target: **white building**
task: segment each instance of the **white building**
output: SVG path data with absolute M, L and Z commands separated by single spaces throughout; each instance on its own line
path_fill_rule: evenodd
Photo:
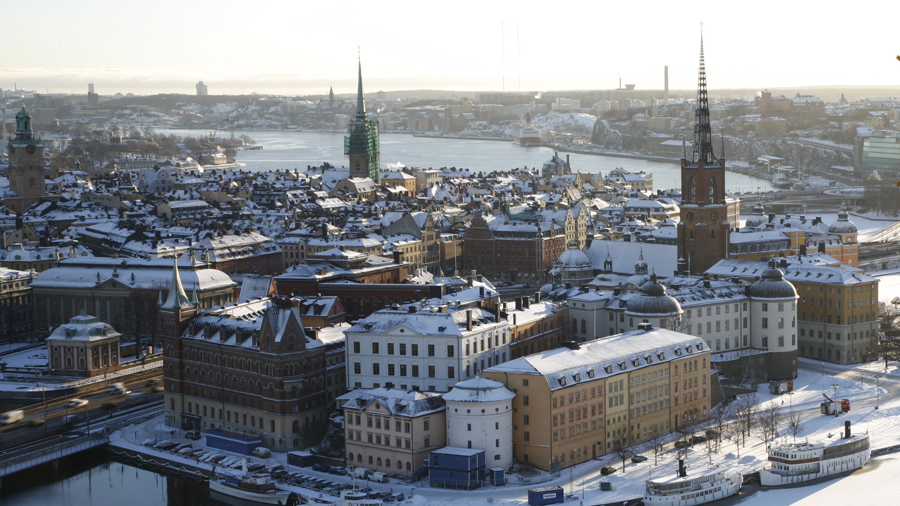
M 444 304 L 432 305 L 415 303 L 406 305 L 395 304 L 358 321 L 345 333 L 347 345 L 347 384 L 349 389 L 392 387 L 408 390 L 447 392 L 458 382 L 475 377 L 476 372 L 509 360 L 509 330 L 507 320 L 497 321 L 496 316 L 479 308 Z
M 480 377 L 455 384 L 453 390 L 443 396 L 446 406 L 447 436 L 447 445 L 451 447 L 483 449 L 485 453 L 486 466 L 507 469 L 513 465 L 513 452 L 511 435 L 513 430 L 512 401 L 516 394 L 506 388 L 502 383 Z

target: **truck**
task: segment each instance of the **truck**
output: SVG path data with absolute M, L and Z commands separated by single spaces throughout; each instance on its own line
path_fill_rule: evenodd
M 850 411 L 850 403 L 849 399 L 843 399 L 839 401 L 836 401 L 832 399 L 825 394 L 822 395 L 828 400 L 820 404 L 820 412 L 824 415 L 836 415 Z
M 769 386 L 769 390 L 771 394 L 782 394 L 790 392 L 793 390 L 793 380 L 787 380 L 783 381 L 775 381 L 771 382 Z
M 385 473 L 381 472 L 374 472 L 369 476 L 369 480 L 374 481 L 380 483 L 387 483 L 388 481 L 388 477 Z
M 371 470 L 364 468 L 358 467 L 353 470 L 353 477 L 360 479 L 366 479 L 372 474 Z

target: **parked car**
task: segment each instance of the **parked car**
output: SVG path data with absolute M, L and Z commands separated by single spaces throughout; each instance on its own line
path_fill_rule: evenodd
M 312 470 L 319 472 L 328 472 L 329 470 L 329 466 L 319 463 L 314 463 L 312 467 Z
M 609 475 L 613 474 L 617 472 L 617 468 L 612 466 L 604 466 L 601 470 L 601 474 L 604 475 Z
M 640 463 L 645 461 L 649 459 L 645 456 L 641 455 L 636 455 L 630 459 L 634 463 Z
M 691 444 L 690 442 L 682 440 L 679 440 L 674 443 L 674 447 L 678 449 L 682 449 L 687 448 L 692 445 Z
M 201 432 L 192 430 L 185 433 L 184 437 L 187 439 L 192 440 L 197 440 L 201 439 Z
M 694 435 L 691 439 L 691 444 L 699 444 L 704 442 L 707 441 L 707 438 L 703 436 L 698 435 Z

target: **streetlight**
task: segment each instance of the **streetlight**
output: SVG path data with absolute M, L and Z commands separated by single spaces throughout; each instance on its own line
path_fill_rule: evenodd
M 881 377 L 882 376 L 875 375 L 876 381 L 876 403 L 875 410 L 879 409 L 880 392 L 879 385 L 879 381 Z
M 839 386 L 839 384 L 835 383 L 830 386 L 834 389 L 834 396 L 837 397 L 836 392 L 836 391 Z

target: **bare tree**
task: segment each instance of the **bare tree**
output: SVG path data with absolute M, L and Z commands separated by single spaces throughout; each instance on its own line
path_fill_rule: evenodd
M 750 436 L 751 432 L 757 421 L 758 401 L 758 396 L 754 393 L 738 396 L 736 401 L 733 403 L 734 407 L 735 420 L 739 428 L 739 440 L 742 445 L 746 445 L 746 439 Z
M 633 445 L 629 434 L 626 434 L 614 440 L 613 446 L 614 448 L 614 452 L 623 462 L 622 470 L 624 474 L 627 459 L 633 455 Z
M 651 446 L 654 456 L 654 465 L 658 465 L 658 459 L 659 455 L 665 451 L 666 447 L 666 440 L 665 436 L 666 434 L 659 430 L 654 430 L 648 440 Z
M 728 422 L 728 408 L 722 403 L 710 412 L 710 418 L 708 424 L 709 429 L 707 432 L 708 440 L 712 451 L 717 453 L 721 445 L 723 435 L 727 428 Z
M 788 432 L 792 434 L 794 441 L 796 441 L 796 436 L 803 432 L 803 424 L 801 420 L 800 413 L 791 411 L 787 417 L 787 426 Z
M 760 430 L 764 442 L 768 445 L 769 441 L 777 436 L 778 428 L 782 418 L 781 407 L 773 401 L 769 401 L 759 413 L 757 424 Z

